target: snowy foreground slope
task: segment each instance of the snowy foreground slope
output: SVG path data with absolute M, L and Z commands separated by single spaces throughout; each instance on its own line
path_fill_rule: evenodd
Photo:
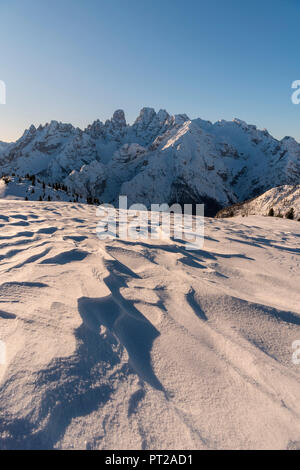
M 291 449 L 300 448 L 300 366 L 292 363 L 292 343 L 300 338 L 300 300 L 299 283 L 300 223 L 291 220 L 257 217 L 225 219 L 205 219 L 205 246 L 199 251 L 186 251 L 180 241 L 100 241 L 95 233 L 97 220 L 95 207 L 71 203 L 2 201 L 0 205 L 1 222 L 0 339 L 6 343 L 7 361 L 0 368 L 0 449 L 58 448 L 109 449 L 181 449 L 262 448 Z

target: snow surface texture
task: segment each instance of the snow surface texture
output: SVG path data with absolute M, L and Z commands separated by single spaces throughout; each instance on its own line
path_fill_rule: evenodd
M 7 345 L 7 363 L 0 366 L 0 449 L 7 449 L 262 449 L 300 449 L 300 366 L 292 363 L 292 343 L 300 338 L 300 303 L 299 280 L 300 224 L 295 221 L 266 217 L 255 217 L 205 220 L 205 241 L 203 250 L 187 252 L 180 240 L 139 241 L 121 240 L 99 241 L 96 235 L 96 208 L 83 204 L 7 201 L 0 202 L 1 241 L 0 292 L 0 338 Z
M 28 173 L 37 175 L 47 183 L 58 182 L 68 186 L 72 192 L 80 191 L 83 197 L 95 197 L 103 202 L 116 203 L 119 195 L 127 195 L 130 203 L 142 203 L 148 206 L 153 203 L 206 203 L 206 215 L 214 215 L 221 208 L 258 195 L 275 186 L 300 183 L 300 144 L 290 137 L 278 141 L 265 130 L 259 130 L 254 126 L 237 119 L 231 122 L 219 121 L 214 124 L 200 119 L 191 120 L 185 115 L 171 116 L 163 109 L 157 113 L 151 108 L 143 108 L 134 124 L 127 125 L 123 111 L 119 110 L 104 124 L 98 120 L 83 131 L 68 124 L 63 124 L 56 121 L 36 128 L 32 125 L 16 143 L 0 146 L 0 159 L 2 174 L 23 176 Z
M 293 218 L 296 220 L 300 220 L 300 185 L 290 186 L 287 185 L 273 188 L 260 196 L 252 200 L 237 204 L 219 211 L 216 217 L 221 217 L 236 216 L 240 215 L 244 216 L 253 215 L 262 215 L 267 216 L 272 208 L 274 212 L 274 216 L 279 217 L 285 217 L 292 208 L 293 210 Z

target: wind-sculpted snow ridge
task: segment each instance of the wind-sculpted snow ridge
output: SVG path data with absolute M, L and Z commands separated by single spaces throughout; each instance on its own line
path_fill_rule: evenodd
M 0 256 L 0 339 L 6 346 L 6 362 L 0 366 L 0 449 L 300 449 L 300 367 L 295 360 L 294 342 L 300 339 L 300 303 L 299 280 L 300 224 L 296 221 L 267 217 L 253 217 L 229 219 L 205 219 L 205 240 L 203 249 L 188 252 L 180 240 L 99 240 L 96 235 L 96 208 L 88 205 L 59 202 L 1 201 L 0 206 L 1 239 Z
M 163 109 L 156 113 L 153 108 L 143 108 L 133 125 L 127 125 L 123 110 L 116 111 L 111 119 L 103 123 L 98 120 L 84 130 L 55 121 L 37 128 L 31 126 L 17 142 L 0 148 L 0 160 L 3 174 L 23 176 L 28 173 L 36 175 L 46 183 L 62 183 L 75 193 L 79 188 L 84 198 L 90 197 L 115 204 L 119 195 L 127 195 L 130 203 L 141 203 L 149 205 L 153 203 L 206 203 L 206 215 L 215 215 L 220 208 L 254 197 L 275 186 L 300 184 L 300 144 L 289 136 L 280 141 L 274 138 L 265 130 L 261 130 L 240 120 L 211 122 L 200 119 L 190 120 L 186 114 L 171 116 Z
M 285 217 L 300 221 L 300 185 L 291 186 L 286 185 L 273 188 L 265 193 L 249 201 L 243 203 L 239 203 L 221 210 L 217 213 L 216 217 L 225 217 L 257 215 L 281 217 Z

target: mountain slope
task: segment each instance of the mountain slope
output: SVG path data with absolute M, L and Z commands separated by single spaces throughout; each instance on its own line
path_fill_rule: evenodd
M 0 141 L 0 157 L 1 155 L 1 154 L 5 152 L 8 148 L 10 144 L 5 142 Z
M 216 217 L 259 215 L 267 216 L 271 214 L 278 217 L 285 217 L 287 216 L 296 220 L 300 220 L 300 185 L 290 186 L 286 185 L 284 186 L 275 187 L 254 199 L 243 203 L 236 204 L 230 207 L 223 209 L 217 213 Z
M 133 125 L 127 125 L 123 110 L 116 111 L 111 119 L 103 123 L 98 120 L 84 130 L 54 121 L 38 128 L 31 126 L 16 143 L 11 144 L 0 153 L 2 174 L 34 174 L 47 183 L 61 182 L 75 192 L 79 186 L 83 197 L 96 197 L 104 202 L 116 203 L 120 194 L 128 196 L 130 201 L 143 203 L 148 206 L 152 203 L 174 202 L 185 203 L 206 203 L 207 215 L 213 215 L 222 207 L 254 197 L 275 186 L 300 183 L 300 144 L 290 137 L 277 141 L 265 130 L 260 130 L 237 119 L 231 122 L 219 121 L 214 124 L 200 119 L 191 120 L 185 115 L 171 116 L 163 109 L 156 113 L 152 108 L 143 108 Z

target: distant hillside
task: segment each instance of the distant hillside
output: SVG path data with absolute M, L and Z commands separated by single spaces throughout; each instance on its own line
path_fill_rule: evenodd
M 79 194 L 71 192 L 64 186 L 59 184 L 47 185 L 33 176 L 29 177 L 12 177 L 8 176 L 0 179 L 0 199 L 15 200 L 15 199 L 33 201 L 37 201 L 41 200 L 46 201 L 82 202 L 87 202 L 86 198 L 84 198 Z
M 216 217 L 220 218 L 238 216 L 259 215 L 268 216 L 282 217 L 300 220 L 300 185 L 289 186 L 288 184 L 283 186 L 275 187 L 259 196 L 243 203 L 238 203 L 223 209 L 217 213 Z

